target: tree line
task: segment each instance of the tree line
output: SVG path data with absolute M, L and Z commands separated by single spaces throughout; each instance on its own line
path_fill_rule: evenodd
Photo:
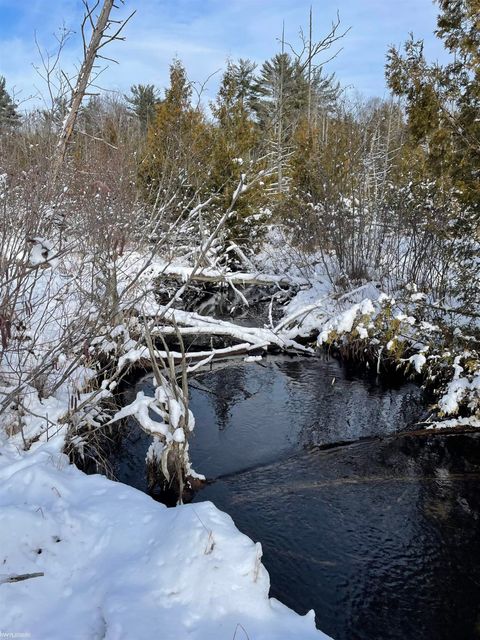
M 281 229 L 300 257 L 316 253 L 337 285 L 379 278 L 394 287 L 399 282 L 413 282 L 441 298 L 453 292 L 466 310 L 479 301 L 478 254 L 480 207 L 479 169 L 480 165 L 480 57 L 479 0 L 438 1 L 439 13 L 436 34 L 452 57 L 447 65 L 431 64 L 425 59 L 422 42 L 409 38 L 402 49 L 390 48 L 386 58 L 386 79 L 392 94 L 388 100 L 352 98 L 321 63 L 322 54 L 330 50 L 341 36 L 338 21 L 324 39 L 314 43 L 311 26 L 297 50 L 281 39 L 281 51 L 260 65 L 244 59 L 228 62 L 215 99 L 205 106 L 180 59 L 171 62 L 169 86 L 162 92 L 152 84 L 135 84 L 127 96 L 108 94 L 91 97 L 82 107 L 67 166 L 71 198 L 108 197 L 109 208 L 145 207 L 156 214 L 165 230 L 177 217 L 188 217 L 201 201 L 209 203 L 186 230 L 185 244 L 202 241 L 226 211 L 238 187 L 250 187 L 231 212 L 216 244 L 219 261 L 232 265 L 236 259 L 232 246 L 252 255 L 273 224 Z M 3 171 L 21 181 L 19 170 L 30 172 L 34 182 L 42 183 L 42 171 L 68 107 L 60 95 L 50 110 L 32 111 L 22 119 L 2 77 L 0 81 L 0 161 Z M 125 213 L 119 235 L 135 236 Z

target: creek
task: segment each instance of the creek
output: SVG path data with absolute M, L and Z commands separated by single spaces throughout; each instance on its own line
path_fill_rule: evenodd
M 408 430 L 424 415 L 425 406 L 418 386 L 379 379 L 376 374 L 351 369 L 333 359 L 277 356 L 253 363 L 235 362 L 202 372 L 191 381 L 191 407 L 197 422 L 190 444 L 194 469 L 206 475 L 210 483 L 195 495 L 194 501 L 210 500 L 232 516 L 238 528 L 263 546 L 263 561 L 271 577 L 271 594 L 301 614 L 314 608 L 318 627 L 337 640 L 453 640 L 469 640 L 480 636 L 480 438 L 475 435 L 408 435 Z M 115 475 L 120 480 L 145 491 L 144 458 L 151 439 L 132 425 L 116 457 Z M 133 391 L 153 392 L 149 378 L 144 378 Z

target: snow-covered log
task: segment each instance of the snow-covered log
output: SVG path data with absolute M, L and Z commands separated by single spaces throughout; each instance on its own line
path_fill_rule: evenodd
M 302 277 L 286 275 L 267 274 L 258 272 L 254 273 L 236 271 L 234 272 L 208 268 L 196 270 L 192 267 L 169 264 L 170 265 L 159 266 L 156 270 L 156 275 L 165 278 L 173 278 L 184 281 L 210 282 L 208 283 L 260 286 L 270 286 L 293 287 L 297 288 L 310 286 L 308 281 Z
M 155 307 L 150 306 L 148 315 L 160 318 L 152 331 L 152 335 L 175 335 L 178 331 L 182 336 L 189 335 L 204 335 L 229 337 L 251 346 L 247 350 L 267 348 L 269 346 L 274 346 L 283 350 L 293 349 L 303 352 L 311 350 L 290 339 L 268 328 L 240 326 L 232 322 L 225 321 L 195 313 L 165 307 L 160 304 Z

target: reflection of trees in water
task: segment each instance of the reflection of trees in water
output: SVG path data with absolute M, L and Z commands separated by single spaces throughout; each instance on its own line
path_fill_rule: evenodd
M 296 409 L 300 420 L 304 421 L 301 439 L 307 445 L 317 445 L 383 434 L 403 429 L 416 420 L 423 414 L 420 389 L 411 385 L 405 385 L 398 389 L 390 389 L 378 383 L 376 377 L 358 370 L 348 369 L 338 361 L 333 359 L 308 361 L 296 359 L 291 361 L 285 360 L 275 364 L 285 377 L 289 401 Z
M 295 382 L 299 382 L 303 383 L 305 380 L 305 375 L 306 369 L 305 365 L 307 360 L 295 358 L 297 359 L 287 360 L 274 361 L 274 365 L 288 378 Z
M 222 369 L 216 372 L 208 378 L 208 385 L 212 392 L 212 400 L 217 420 L 219 430 L 223 430 L 228 427 L 231 417 L 231 409 L 243 396 L 240 389 L 245 385 L 245 367 L 236 367 L 230 366 Z
M 255 363 L 228 366 L 210 374 L 202 380 L 202 384 L 207 387 L 211 393 L 212 401 L 219 429 L 224 430 L 229 426 L 233 407 L 243 401 L 251 399 L 259 394 L 268 396 L 269 389 L 273 383 L 273 378 L 270 366 L 262 367 Z
M 337 394 L 338 387 L 333 388 L 331 382 L 338 375 L 343 375 L 337 362 L 320 359 L 297 359 L 275 361 L 275 369 L 281 373 L 285 396 L 282 400 L 282 404 L 289 415 L 296 420 L 301 442 L 306 445 L 316 442 L 318 435 L 325 433 L 325 425 L 328 425 L 331 419 L 331 411 L 335 416 L 339 410 L 338 403 L 331 407 L 333 396 Z

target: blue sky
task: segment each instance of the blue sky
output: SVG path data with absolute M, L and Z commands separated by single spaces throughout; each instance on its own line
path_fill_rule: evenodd
M 248 57 L 259 63 L 272 56 L 279 48 L 278 40 L 284 19 L 286 39 L 293 43 L 297 40 L 299 27 L 307 25 L 309 8 L 313 4 L 314 33 L 318 39 L 326 33 L 338 9 L 343 28 L 352 27 L 341 43 L 343 50 L 327 67 L 330 72 L 334 71 L 343 86 L 353 87 L 365 96 L 386 96 L 384 77 L 385 54 L 389 45 L 403 43 L 411 30 L 417 38 L 424 38 L 427 57 L 431 60 L 444 58 L 442 44 L 433 34 L 438 7 L 428 0 L 126 0 L 121 15 L 136 10 L 136 14 L 125 30 L 126 41 L 114 44 L 107 54 L 115 57 L 121 64 L 111 65 L 102 75 L 101 86 L 126 92 L 132 83 L 152 83 L 163 88 L 167 82 L 169 61 L 176 56 L 184 62 L 190 79 L 200 83 L 217 70 L 224 67 L 228 58 Z M 7 87 L 22 99 L 45 90 L 33 67 L 39 60 L 34 37 L 44 49 L 55 50 L 54 34 L 63 24 L 74 30 L 78 28 L 83 8 L 80 0 L 0 0 L 0 75 L 7 77 Z M 82 47 L 77 35 L 73 36 L 63 52 L 64 69 L 72 70 L 79 59 Z M 210 81 L 205 99 L 212 99 L 218 83 L 219 74 Z M 24 104 L 32 106 L 32 100 Z

